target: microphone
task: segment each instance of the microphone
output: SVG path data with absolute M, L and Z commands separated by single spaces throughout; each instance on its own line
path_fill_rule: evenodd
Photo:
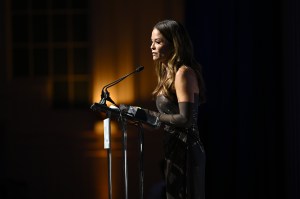
M 109 94 L 108 89 L 109 88 L 115 85 L 120 82 L 126 78 L 131 75 L 139 72 L 143 70 L 145 68 L 142 66 L 140 66 L 137 68 L 132 72 L 112 82 L 106 85 L 102 88 L 101 97 L 101 99 L 100 104 L 105 105 L 106 105 L 106 101 L 109 101 L 116 106 L 117 106 L 113 100 L 111 99 Z

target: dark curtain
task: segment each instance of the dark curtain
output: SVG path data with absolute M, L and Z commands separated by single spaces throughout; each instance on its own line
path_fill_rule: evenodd
M 194 45 L 196 57 L 203 67 L 203 72 L 206 83 L 208 102 L 201 107 L 201 118 L 199 122 L 201 127 L 201 135 L 207 152 L 207 169 L 206 182 L 207 198 L 236 198 L 240 199 L 279 198 L 300 198 L 299 192 L 300 128 L 300 79 L 300 35 L 300 28 L 299 0 L 276 1 L 268 0 L 262 1 L 254 0 L 212 0 L 208 1 L 198 0 L 187 0 L 186 5 L 186 19 L 185 24 L 191 36 Z

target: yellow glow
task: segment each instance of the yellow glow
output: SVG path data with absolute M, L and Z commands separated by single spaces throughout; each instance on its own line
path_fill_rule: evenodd
M 97 121 L 94 125 L 94 129 L 95 133 L 99 135 L 103 135 L 104 133 L 104 122 L 102 121 Z M 116 135 L 119 129 L 118 130 L 118 126 L 117 123 L 111 120 L 111 135 Z
M 109 88 L 108 90 L 110 94 L 111 99 L 117 104 L 121 103 L 120 102 L 124 103 L 128 103 L 133 102 L 135 97 L 134 89 L 134 79 L 131 77 L 129 77 L 122 82 L 114 86 Z M 101 91 L 103 87 L 111 82 L 112 82 L 125 75 L 125 71 L 124 74 L 119 75 L 119 76 L 107 73 L 104 75 L 99 73 L 99 74 L 94 76 L 93 97 L 93 102 L 99 102 L 101 99 Z M 107 101 L 108 106 L 111 103 Z M 132 71 L 128 70 L 127 69 L 128 72 L 126 73 L 128 73 Z
M 94 126 L 94 130 L 96 133 L 97 134 L 102 135 L 103 133 L 103 121 L 99 121 L 95 123 Z

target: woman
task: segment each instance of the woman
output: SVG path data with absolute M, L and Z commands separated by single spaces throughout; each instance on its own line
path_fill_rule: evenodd
M 199 137 L 199 133 L 197 124 L 198 108 L 199 104 L 204 102 L 204 86 L 200 66 L 195 60 L 193 56 L 193 49 L 191 41 L 184 27 L 178 22 L 171 20 L 165 20 L 156 24 L 153 29 L 151 39 L 152 42 L 151 47 L 152 54 L 158 79 L 158 83 L 153 93 L 156 98 L 156 105 L 160 113 L 131 106 L 122 106 L 121 109 L 155 126 L 161 125 L 161 123 L 165 125 L 165 141 L 164 145 L 166 166 L 165 170 L 166 184 L 166 199 L 205 199 L 204 183 L 205 179 L 205 153 Z

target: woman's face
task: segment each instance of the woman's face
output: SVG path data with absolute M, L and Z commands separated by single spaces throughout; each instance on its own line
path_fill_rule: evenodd
M 167 62 L 170 57 L 172 50 L 171 45 L 158 30 L 154 28 L 152 32 L 151 41 L 152 42 L 150 47 L 152 52 L 152 56 L 154 61 L 160 61 L 164 63 L 168 63 Z

